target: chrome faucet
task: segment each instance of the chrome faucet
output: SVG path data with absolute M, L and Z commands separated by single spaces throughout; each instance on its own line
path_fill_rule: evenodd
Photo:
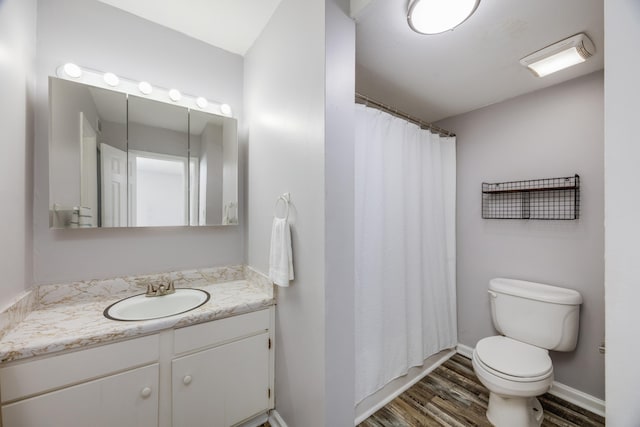
M 165 287 L 165 283 L 162 283 L 157 286 L 151 283 L 147 283 L 147 288 L 145 296 L 149 297 L 162 296 L 170 294 L 175 292 L 174 282 L 172 280 L 167 282 L 169 283 Z

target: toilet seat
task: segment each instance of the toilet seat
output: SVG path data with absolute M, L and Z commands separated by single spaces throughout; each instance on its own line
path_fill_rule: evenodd
M 477 363 L 488 372 L 502 379 L 515 382 L 534 382 L 543 380 L 553 374 L 553 366 L 547 350 L 524 343 L 502 336 L 486 337 L 479 341 L 474 352 Z

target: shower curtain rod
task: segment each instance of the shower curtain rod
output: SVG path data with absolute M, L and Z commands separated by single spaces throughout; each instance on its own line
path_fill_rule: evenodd
M 430 123 L 425 122 L 395 108 L 382 103 L 371 98 L 356 92 L 355 95 L 355 101 L 358 103 L 365 104 L 408 121 L 419 126 L 423 129 L 431 131 L 445 137 L 452 137 L 456 136 L 455 133 L 449 131 Z

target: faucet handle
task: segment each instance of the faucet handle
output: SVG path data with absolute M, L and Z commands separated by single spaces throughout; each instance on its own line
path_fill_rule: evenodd
M 172 280 L 170 280 L 168 284 L 167 291 L 165 292 L 170 293 L 175 291 L 174 281 Z

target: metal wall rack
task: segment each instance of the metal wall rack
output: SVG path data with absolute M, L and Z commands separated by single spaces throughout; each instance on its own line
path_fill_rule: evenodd
M 565 177 L 494 183 L 482 183 L 482 218 L 489 219 L 525 219 L 548 220 L 574 220 L 579 218 L 580 196 L 580 183 L 579 174 L 569 177 Z

